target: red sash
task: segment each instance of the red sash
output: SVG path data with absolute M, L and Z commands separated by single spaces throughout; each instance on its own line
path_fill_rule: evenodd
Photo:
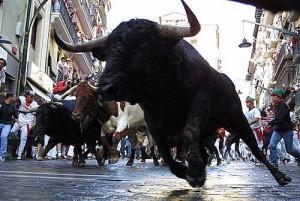
M 263 134 L 260 128 L 255 128 L 257 129 L 254 129 L 256 136 L 258 140 L 259 141 L 263 141 L 263 137 L 264 139 Z

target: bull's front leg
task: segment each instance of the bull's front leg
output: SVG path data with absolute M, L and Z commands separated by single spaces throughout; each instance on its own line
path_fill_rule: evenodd
M 183 132 L 185 143 L 189 148 L 187 159 L 188 163 L 188 169 L 186 175 L 186 179 L 192 187 L 198 187 L 202 186 L 205 182 L 206 178 L 206 167 L 208 160 L 208 155 L 205 149 L 204 144 L 207 136 L 213 135 L 216 129 L 213 126 L 210 121 L 210 113 L 211 107 L 209 98 L 209 94 L 205 91 L 199 91 L 195 97 L 189 109 L 187 121 L 185 126 Z
M 85 167 L 85 161 L 83 155 L 83 151 L 81 147 L 81 145 L 78 145 L 76 149 L 78 149 L 78 167 Z
M 199 143 L 200 141 L 199 136 L 200 138 L 199 133 L 200 131 L 198 127 L 195 123 L 199 122 L 199 120 L 195 118 L 193 124 L 188 124 L 184 129 L 184 133 L 185 143 L 187 143 L 189 147 L 189 150 L 187 158 L 188 164 L 188 169 L 186 173 L 186 180 L 188 181 L 190 185 L 194 187 L 198 187 L 202 186 L 205 182 L 206 178 L 206 165 L 208 161 L 208 156 L 206 151 L 203 145 Z

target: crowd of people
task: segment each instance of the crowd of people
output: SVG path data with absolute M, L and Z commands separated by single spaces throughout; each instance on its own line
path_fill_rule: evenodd
M 299 133 L 300 132 L 298 119 L 293 111 L 294 107 L 292 104 L 288 105 L 284 100 L 285 94 L 283 90 L 276 88 L 271 92 L 271 102 L 266 112 L 264 111 L 261 112 L 254 104 L 254 99 L 247 96 L 246 103 L 248 110 L 245 115 L 255 135 L 258 144 L 260 149 L 262 149 L 264 154 L 268 156 L 271 163 L 276 167 L 278 167 L 278 158 L 283 164 L 291 161 L 292 156 L 300 167 L 300 149 L 299 142 L 300 138 Z

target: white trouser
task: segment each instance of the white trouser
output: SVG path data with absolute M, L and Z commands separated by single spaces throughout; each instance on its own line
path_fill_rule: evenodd
M 47 156 L 51 158 L 55 158 L 57 153 L 56 148 L 55 146 L 50 150 L 49 151 L 47 154 Z M 48 135 L 45 135 L 44 141 L 45 147 L 47 145 L 50 138 Z
M 16 122 L 13 126 L 13 129 L 12 127 L 11 132 L 17 132 L 18 130 L 22 131 L 20 133 L 20 142 L 18 150 L 18 157 L 21 157 L 25 147 L 27 141 L 27 137 L 29 133 L 29 128 L 30 130 L 32 126 L 28 124 L 20 124 Z
M 67 156 L 69 156 L 73 157 L 74 153 L 74 146 L 70 145 L 68 151 Z

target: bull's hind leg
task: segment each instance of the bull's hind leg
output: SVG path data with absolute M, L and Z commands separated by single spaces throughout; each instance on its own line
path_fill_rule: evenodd
M 167 135 L 163 135 L 167 133 L 165 132 L 161 132 L 161 133 L 153 131 L 151 131 L 151 133 L 157 145 L 158 149 L 159 152 L 163 160 L 163 165 L 168 165 L 170 169 L 171 172 L 179 178 L 183 179 L 187 179 L 186 178 L 187 167 L 178 162 L 174 160 L 171 154 L 170 149 L 172 147 L 167 139 Z M 161 135 L 154 136 L 153 133 L 158 133 Z
M 230 123 L 224 128 L 230 132 L 233 132 L 240 136 L 242 140 L 246 143 L 256 158 L 266 166 L 280 185 L 284 185 L 288 184 L 291 180 L 292 179 L 285 174 L 280 171 L 272 165 L 270 163 L 266 158 L 263 153 L 259 148 L 256 141 L 255 137 L 245 117 L 241 112 L 240 114 L 233 117 L 232 116 Z
M 59 143 L 60 142 L 56 140 L 52 137 L 51 136 L 48 142 L 44 151 L 42 152 L 41 157 L 44 158 L 46 157 L 48 153 L 55 145 Z

